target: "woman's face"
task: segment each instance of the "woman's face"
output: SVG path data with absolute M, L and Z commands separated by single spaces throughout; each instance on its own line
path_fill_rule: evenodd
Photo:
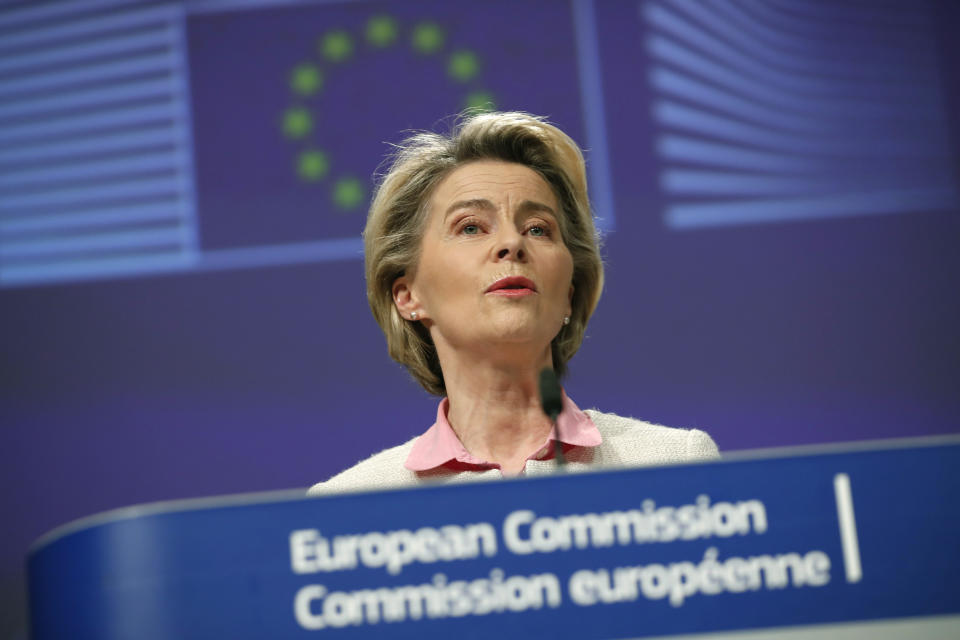
M 401 277 L 393 285 L 394 298 L 402 315 L 408 319 L 413 311 L 429 330 L 442 356 L 445 346 L 466 351 L 478 349 L 487 352 L 492 344 L 526 345 L 540 355 L 544 349 L 549 357 L 549 343 L 559 332 L 564 317 L 571 314 L 573 261 L 561 235 L 557 219 L 561 213 L 554 192 L 540 175 L 524 165 L 499 161 L 476 161 L 457 168 L 438 185 L 430 200 L 418 265 L 412 275 Z

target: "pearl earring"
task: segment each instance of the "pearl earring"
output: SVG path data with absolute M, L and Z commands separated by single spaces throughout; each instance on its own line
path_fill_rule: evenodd
M 418 318 L 418 313 L 414 311 L 415 312 L 411 312 L 410 317 L 411 320 L 416 321 Z
M 563 319 L 562 323 L 564 326 L 569 325 L 570 321 L 570 317 L 568 316 L 564 316 Z

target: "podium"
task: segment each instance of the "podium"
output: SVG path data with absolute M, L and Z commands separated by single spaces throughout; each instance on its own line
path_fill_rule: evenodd
M 672 637 L 753 638 L 960 637 L 960 470 L 960 436 L 737 456 L 716 462 L 584 473 L 305 498 L 300 491 L 163 503 L 120 509 L 66 525 L 37 540 L 27 560 L 33 639 L 367 638 L 623 638 Z

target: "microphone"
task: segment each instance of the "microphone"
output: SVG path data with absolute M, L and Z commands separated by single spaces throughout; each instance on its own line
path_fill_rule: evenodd
M 539 390 L 542 410 L 553 424 L 558 437 L 554 442 L 555 448 L 555 456 L 558 466 L 566 465 L 562 444 L 559 438 L 558 426 L 556 422 L 557 416 L 562 412 L 562 391 L 553 368 L 545 368 L 539 374 Z

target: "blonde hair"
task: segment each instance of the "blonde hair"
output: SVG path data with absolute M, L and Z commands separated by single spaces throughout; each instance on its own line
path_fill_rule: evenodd
M 386 336 L 390 357 L 401 363 L 430 394 L 445 395 L 443 375 L 432 339 L 421 323 L 407 321 L 400 316 L 392 297 L 393 282 L 417 265 L 430 197 L 436 186 L 455 168 L 476 160 L 497 160 L 521 164 L 537 172 L 553 190 L 562 211 L 557 224 L 573 260 L 573 293 L 571 319 L 551 343 L 554 370 L 561 376 L 581 343 L 589 320 L 599 300 L 603 283 L 603 270 L 598 240 L 588 199 L 584 158 L 578 146 L 569 136 L 542 118 L 521 112 L 498 112 L 463 116 L 449 136 L 426 132 L 415 134 L 398 145 L 377 188 L 369 211 L 364 233 L 367 298 L 374 316 Z

